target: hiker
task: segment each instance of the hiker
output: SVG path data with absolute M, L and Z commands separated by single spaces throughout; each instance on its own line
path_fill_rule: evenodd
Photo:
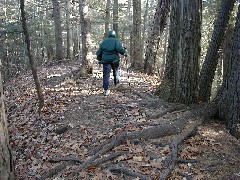
M 109 85 L 109 81 L 110 77 L 111 69 L 113 70 L 114 83 L 115 87 L 118 87 L 120 82 L 119 75 L 119 64 L 120 58 L 119 54 L 127 56 L 126 50 L 125 49 L 122 45 L 121 43 L 116 37 L 115 31 L 111 30 L 110 30 L 108 34 L 108 37 L 103 40 L 100 45 L 99 48 L 96 53 L 99 64 L 103 64 L 103 84 L 104 94 L 105 96 L 109 94 L 110 91 L 108 89 Z

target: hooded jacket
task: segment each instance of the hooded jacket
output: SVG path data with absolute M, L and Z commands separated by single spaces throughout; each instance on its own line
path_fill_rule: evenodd
M 109 31 L 108 36 L 107 38 L 102 41 L 99 47 L 99 48 L 96 53 L 98 61 L 103 64 L 108 63 L 115 63 L 119 61 L 120 59 L 119 54 L 125 55 L 125 50 L 122 45 L 117 39 L 114 31 Z

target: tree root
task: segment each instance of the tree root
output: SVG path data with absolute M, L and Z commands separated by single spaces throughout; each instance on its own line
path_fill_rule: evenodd
M 51 178 L 56 175 L 63 170 L 68 166 L 73 165 L 76 163 L 72 161 L 67 161 L 69 162 L 65 162 L 61 164 L 56 166 L 55 168 L 51 169 L 47 172 L 45 172 L 43 176 L 37 179 L 40 180 L 44 180 L 48 178 Z
M 171 150 L 171 151 L 167 158 L 166 157 L 166 162 L 163 164 L 167 164 L 165 166 L 169 167 L 165 169 L 161 174 L 159 178 L 159 180 L 163 180 L 167 178 L 170 173 L 171 173 L 174 168 L 176 163 L 177 163 L 178 145 L 185 139 L 191 135 L 196 131 L 197 127 L 201 125 L 204 119 L 202 118 L 198 118 L 198 121 L 196 121 L 184 132 L 179 135 L 171 142 L 169 146 Z
M 203 106 L 194 107 L 192 111 L 188 110 L 183 112 L 178 111 L 178 113 L 173 112 L 166 115 L 169 123 L 163 123 L 149 128 L 136 131 L 124 131 L 114 136 L 110 139 L 108 139 L 95 148 L 90 154 L 92 155 L 86 159 L 75 171 L 71 173 L 68 177 L 73 177 L 83 170 L 90 166 L 96 166 L 106 162 L 119 156 L 128 152 L 116 152 L 104 157 L 104 153 L 105 154 L 110 151 L 115 147 L 129 140 L 142 139 L 148 140 L 149 139 L 155 139 L 178 134 L 178 135 L 169 145 L 171 151 L 164 162 L 165 169 L 163 171 L 160 175 L 159 179 L 166 179 L 172 171 L 177 163 L 184 162 L 177 158 L 178 150 L 178 145 L 185 139 L 194 133 L 198 126 L 200 126 L 206 118 L 208 118 L 215 114 L 216 110 L 215 106 L 201 105 Z M 147 176 L 122 167 L 111 167 L 109 170 L 113 172 L 117 172 L 142 179 L 146 179 Z M 190 127 L 186 131 L 182 132 L 186 125 L 189 125 L 190 122 Z M 185 162 L 189 162 L 186 159 Z M 65 167 L 70 164 L 65 165 Z
M 119 167 L 115 166 L 117 167 L 111 167 L 108 169 L 112 172 L 123 174 L 125 174 L 125 175 L 137 178 L 140 178 L 142 180 L 147 180 L 148 178 L 148 176 L 146 175 L 141 174 L 133 171 L 129 169 L 123 167 Z
M 59 158 L 59 157 L 49 159 L 48 161 L 51 163 L 56 163 L 64 161 L 71 161 L 77 163 L 81 163 L 79 164 L 83 163 L 83 161 L 75 157 L 71 156 L 65 156 L 67 157 L 63 157 Z

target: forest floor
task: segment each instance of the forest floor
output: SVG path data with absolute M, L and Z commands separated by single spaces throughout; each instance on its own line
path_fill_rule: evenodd
M 46 67 L 39 69 L 39 78 L 43 87 L 45 106 L 40 116 L 38 112 L 38 103 L 32 75 L 28 72 L 4 84 L 7 115 L 9 123 L 10 142 L 12 146 L 17 179 L 21 180 L 34 179 L 92 179 L 96 180 L 105 179 L 142 179 L 139 177 L 148 177 L 145 179 L 158 179 L 162 171 L 167 167 L 164 162 L 170 150 L 168 145 L 176 136 L 146 140 L 140 139 L 127 140 L 99 157 L 100 161 L 88 165 L 80 171 L 79 166 L 99 151 L 98 146 L 118 134 L 125 131 L 132 132 L 148 128 L 154 124 L 159 124 L 163 121 L 169 123 L 167 116 L 159 117 L 158 114 L 176 105 L 164 102 L 153 95 L 156 88 L 160 82 L 156 76 L 151 76 L 138 72 L 129 72 L 130 77 L 123 66 L 120 70 L 122 86 L 115 90 L 111 79 L 110 96 L 102 96 L 102 71 L 95 64 L 93 75 L 86 78 L 76 78 L 77 68 L 77 63 L 64 64 Z M 182 160 L 177 163 L 167 179 L 191 179 L 195 180 L 206 179 L 230 179 L 234 180 L 240 179 L 240 141 L 231 136 L 225 129 L 224 123 L 216 120 L 209 120 L 197 129 L 196 133 L 184 140 L 178 147 L 178 158 Z M 181 111 L 175 111 L 181 116 Z M 74 176 L 73 172 L 78 172 Z

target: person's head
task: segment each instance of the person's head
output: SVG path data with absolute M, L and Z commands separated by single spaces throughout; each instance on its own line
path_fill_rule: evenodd
M 116 38 L 116 34 L 114 30 L 110 30 L 108 34 L 108 37 L 111 37 Z

